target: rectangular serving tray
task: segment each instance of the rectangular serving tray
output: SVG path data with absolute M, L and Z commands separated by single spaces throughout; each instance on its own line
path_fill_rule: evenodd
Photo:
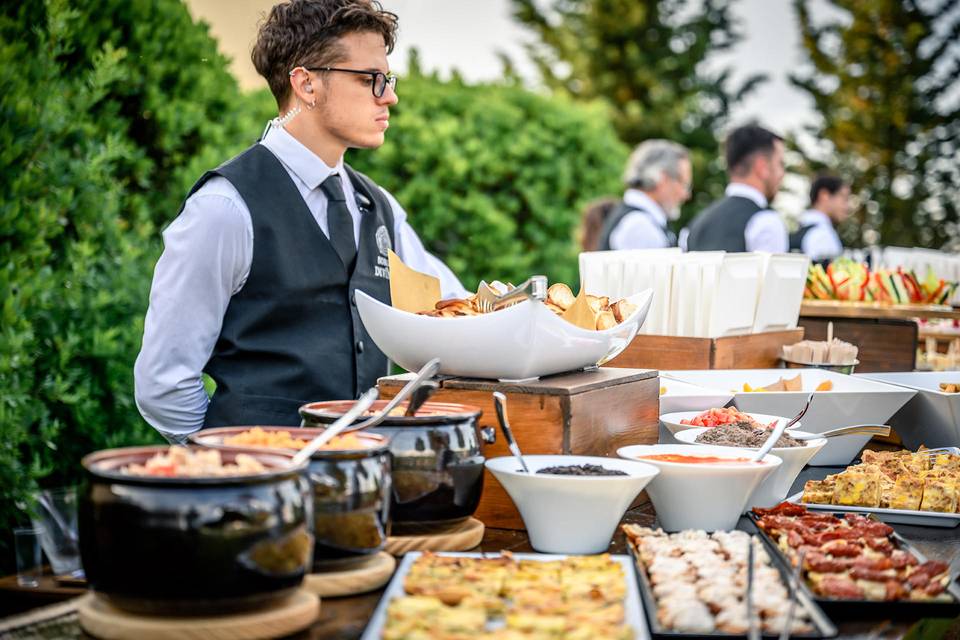
M 813 511 L 822 511 L 836 513 L 849 513 L 872 514 L 883 522 L 933 527 L 952 528 L 960 524 L 960 513 L 946 513 L 912 510 L 899 510 L 882 508 L 819 504 L 805 503 L 801 501 L 802 491 L 788 497 L 787 501 L 806 507 Z
M 413 563 L 423 554 L 419 551 L 405 554 L 390 582 L 387 586 L 360 640 L 380 640 L 387 620 L 387 609 L 391 600 L 405 595 L 403 582 Z M 650 640 L 650 634 L 643 613 L 643 606 L 638 590 L 633 559 L 625 554 L 611 555 L 611 559 L 623 566 L 626 591 L 624 606 L 625 610 L 625 623 L 634 629 L 634 640 Z M 513 553 L 513 557 L 518 560 L 548 561 L 566 559 L 567 555 L 528 553 Z M 455 557 L 484 558 L 500 557 L 498 553 L 445 553 L 436 555 Z
M 672 631 L 661 626 L 658 619 L 656 599 L 646 571 L 633 545 L 628 543 L 629 552 L 634 561 L 639 589 L 651 634 L 654 639 L 685 640 L 702 640 L 722 638 L 745 638 L 747 634 L 734 634 L 718 632 L 710 634 L 689 633 Z M 837 628 L 814 601 L 810 592 L 802 587 L 798 594 L 798 605 L 804 608 L 817 631 L 809 634 L 790 634 L 795 638 L 831 638 L 837 635 Z M 778 570 L 785 585 L 789 583 L 789 571 L 785 570 L 783 563 L 771 558 L 772 565 Z M 778 638 L 779 634 L 762 633 L 764 638 Z
M 891 601 L 877 600 L 853 600 L 829 598 L 814 594 L 805 579 L 801 581 L 802 588 L 815 600 L 817 604 L 835 620 L 864 619 L 891 619 L 952 618 L 960 613 L 960 591 L 955 580 L 956 576 L 951 575 L 946 591 L 951 596 L 952 601 L 935 602 L 900 600 Z M 751 512 L 747 514 L 775 562 L 780 564 L 782 569 L 790 569 L 790 561 L 779 548 L 774 540 L 756 524 L 757 516 Z M 928 559 L 901 536 L 895 532 L 890 536 L 896 547 L 916 557 L 919 562 L 924 563 Z M 832 513 L 842 518 L 844 512 L 833 508 Z

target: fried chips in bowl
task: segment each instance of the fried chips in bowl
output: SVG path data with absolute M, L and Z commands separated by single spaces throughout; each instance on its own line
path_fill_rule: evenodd
M 625 298 L 611 303 L 609 297 L 584 294 L 586 305 L 593 317 L 573 323 L 584 328 L 591 327 L 599 331 L 610 329 L 623 322 L 637 310 L 637 306 Z M 449 299 L 437 301 L 434 309 L 417 313 L 428 317 L 451 318 L 483 315 L 478 302 L 478 294 L 462 299 Z M 543 303 L 546 308 L 562 318 L 573 308 L 577 300 L 569 286 L 563 283 L 555 283 L 548 288 L 547 298 Z M 506 285 L 502 292 L 508 291 L 513 287 Z
M 604 363 L 619 354 L 632 340 L 645 319 L 652 299 L 652 290 L 646 290 L 613 303 L 601 296 L 575 296 L 567 285 L 556 283 L 550 287 L 545 302 L 526 300 L 491 313 L 480 313 L 475 297 L 437 302 L 432 310 L 413 313 L 387 305 L 359 291 L 356 296 L 358 310 L 365 327 L 379 348 L 395 363 L 408 370 L 416 370 L 435 356 L 441 360 L 440 373 L 465 377 L 510 380 L 530 379 L 579 369 Z

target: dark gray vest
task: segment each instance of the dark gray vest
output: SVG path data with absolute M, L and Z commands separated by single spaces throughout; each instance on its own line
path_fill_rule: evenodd
M 633 212 L 639 212 L 650 217 L 656 223 L 652 213 L 644 209 L 632 206 L 620 201 L 605 219 L 600 238 L 598 250 L 611 250 L 610 239 L 612 234 L 624 217 Z M 675 234 L 667 228 L 663 228 L 669 246 L 676 246 L 677 243 Z
M 253 227 L 253 254 L 249 277 L 240 291 L 231 298 L 214 351 L 204 370 L 218 385 L 206 413 L 205 427 L 232 425 L 300 425 L 297 407 L 309 401 L 354 398 L 387 372 L 388 362 L 363 327 L 356 308 L 354 294 L 357 288 L 386 303 L 390 301 L 387 250 L 394 246 L 394 220 L 391 206 L 379 188 L 368 178 L 343 165 L 354 188 L 362 216 L 358 252 L 353 272 L 348 274 L 331 243 L 319 226 L 284 167 L 267 148 L 257 143 L 237 157 L 201 177 L 189 194 L 193 194 L 212 176 L 223 176 L 236 188 L 249 210 Z
M 738 196 L 727 196 L 711 205 L 697 215 L 691 223 L 687 244 L 687 251 L 711 251 L 724 250 L 730 252 L 746 252 L 745 230 L 751 218 L 762 209 L 751 199 Z

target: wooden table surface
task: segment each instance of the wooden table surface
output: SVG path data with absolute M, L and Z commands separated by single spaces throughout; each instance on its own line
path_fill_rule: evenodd
M 323 599 L 320 619 L 309 629 L 294 638 L 316 640 L 353 640 L 360 637 L 380 598 L 381 591 L 359 596 Z M 960 572 L 960 527 L 949 529 L 899 525 L 894 525 L 895 529 L 930 559 L 937 559 L 950 563 L 952 576 Z M 879 620 L 834 620 L 839 632 L 838 638 L 854 640 L 901 638 L 916 624 L 930 624 L 916 621 Z M 532 552 L 526 533 L 522 531 L 488 529 L 477 551 L 495 552 L 505 550 L 520 552 Z M 648 503 L 627 513 L 623 522 L 652 527 L 656 522 L 651 505 Z M 819 479 L 830 473 L 836 473 L 840 468 L 809 467 L 801 473 L 794 486 L 797 491 L 807 479 Z M 15 579 L 0 579 L 0 600 L 5 600 L 11 593 L 25 591 L 16 587 Z M 626 553 L 626 542 L 623 534 L 618 531 L 611 545 L 610 553 Z M 952 638 L 960 638 L 960 617 L 952 623 Z M 76 635 L 59 635 L 56 637 L 86 638 L 76 625 Z M 753 526 L 743 517 L 740 526 L 749 530 Z M 49 604 L 50 594 L 43 600 L 37 600 L 36 605 Z M 916 638 L 930 637 L 920 631 Z M 73 594 L 60 593 L 60 599 Z

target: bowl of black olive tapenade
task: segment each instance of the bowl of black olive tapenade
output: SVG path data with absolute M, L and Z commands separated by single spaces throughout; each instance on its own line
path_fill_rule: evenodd
M 537 551 L 546 553 L 587 554 L 601 553 L 607 550 L 617 526 L 630 504 L 659 472 L 657 467 L 648 463 L 620 458 L 609 458 L 569 455 L 523 455 L 530 473 L 525 472 L 516 458 L 510 455 L 487 460 L 486 467 L 503 487 L 518 509 L 528 533 L 531 546 Z

